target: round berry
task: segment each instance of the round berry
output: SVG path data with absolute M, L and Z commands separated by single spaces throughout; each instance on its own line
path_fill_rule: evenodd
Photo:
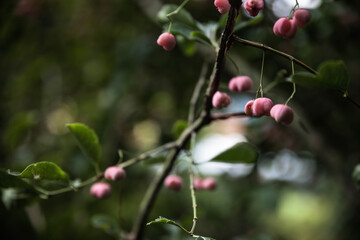
M 253 116 L 253 114 L 252 107 L 255 100 L 250 100 L 250 102 L 249 100 L 245 106 L 244 111 L 247 116 Z
M 231 101 L 230 95 L 229 97 L 228 94 L 218 91 L 213 95 L 212 102 L 213 106 L 216 108 L 221 109 L 219 108 L 224 108 L 230 105 Z
M 232 78 L 229 82 L 229 87 L 230 91 L 235 92 L 244 92 L 250 90 L 252 87 L 252 81 L 250 77 L 246 76 L 239 76 Z
M 223 14 L 228 13 L 231 7 L 231 6 L 228 0 L 215 0 L 214 3 L 214 4 L 217 8 L 220 13 Z
M 266 116 L 270 116 L 270 111 L 273 106 L 273 102 L 268 98 L 256 98 L 252 106 L 252 112 L 253 116 L 258 117 L 266 115 Z
M 95 197 L 100 199 L 105 198 L 111 195 L 111 188 L 109 184 L 107 183 L 99 182 L 94 184 L 93 184 L 90 189 L 90 191 L 91 195 L 95 196 Z
M 208 190 L 214 190 L 216 188 L 217 184 L 216 180 L 213 178 L 207 178 L 203 180 L 202 181 L 202 185 L 203 189 Z
M 173 34 L 166 32 L 167 33 L 163 33 L 158 37 L 157 42 L 158 45 L 163 47 L 164 50 L 169 51 L 170 51 L 174 48 L 176 44 L 176 40 Z
M 301 27 L 305 26 L 310 21 L 312 17 L 311 13 L 307 10 L 303 9 L 296 9 L 294 13 L 294 20 L 296 20 L 297 24 Z
M 203 188 L 202 183 L 202 179 L 198 178 L 194 178 L 193 183 L 194 189 L 197 190 L 202 190 Z
M 297 21 L 296 21 L 293 19 L 283 18 L 279 18 L 275 23 L 273 27 L 273 31 L 276 36 L 280 36 L 284 38 L 285 39 L 290 39 L 294 37 L 296 33 L 297 29 Z
M 249 15 L 254 17 L 258 15 L 259 12 L 263 9 L 264 5 L 264 4 L 263 0 L 249 0 L 244 3 L 244 7 L 246 11 L 247 11 Z
M 115 166 L 111 166 L 106 169 L 104 175 L 107 180 L 114 181 L 125 179 L 126 175 L 126 173 L 123 168 Z
M 277 105 L 273 106 L 270 112 L 271 117 L 273 117 L 274 118 L 276 122 L 283 123 L 288 125 L 289 124 L 293 121 L 294 115 L 293 110 L 289 107 L 287 105 L 281 104 L 275 104 Z
M 175 191 L 179 191 L 182 187 L 182 180 L 179 176 L 173 175 L 169 175 L 171 176 L 167 176 L 164 182 L 165 186 L 170 189 Z

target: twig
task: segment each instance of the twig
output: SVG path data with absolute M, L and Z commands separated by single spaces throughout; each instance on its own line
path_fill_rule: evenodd
M 206 74 L 208 70 L 208 63 L 206 62 L 204 62 L 202 66 L 202 67 L 198 81 L 195 87 L 191 98 L 189 112 L 188 119 L 188 123 L 190 124 L 194 121 L 196 112 L 196 105 L 199 99 L 202 87 L 204 86 L 206 78 Z
M 234 117 L 246 117 L 246 114 L 243 112 L 237 112 L 239 113 L 234 113 L 218 114 L 211 114 L 211 119 L 212 121 L 219 120 L 224 120 Z
M 318 72 L 298 59 L 294 57 L 289 54 L 283 52 L 268 46 L 262 43 L 260 43 L 243 39 L 235 35 L 232 35 L 232 39 L 235 41 L 240 43 L 244 45 L 251 46 L 257 48 L 266 50 L 274 53 L 278 55 L 286 58 L 301 66 L 305 69 L 311 73 L 316 74 Z M 358 102 L 346 93 L 346 91 L 341 90 L 337 90 L 343 94 L 345 98 L 346 98 L 352 103 L 359 108 L 360 108 L 360 103 Z
M 175 147 L 176 147 L 177 143 L 178 142 L 174 141 L 165 144 L 157 148 L 151 150 L 147 152 L 143 153 L 136 157 L 128 160 L 118 165 L 119 167 L 123 167 L 124 168 L 137 163 L 140 161 L 150 157 L 155 154 L 171 149 Z

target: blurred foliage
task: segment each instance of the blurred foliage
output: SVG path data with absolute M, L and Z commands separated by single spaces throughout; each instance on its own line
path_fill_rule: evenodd
M 30 164 L 42 161 L 53 162 L 66 172 L 72 180 L 85 179 L 95 174 L 93 168 L 85 158 L 65 125 L 72 122 L 81 122 L 94 129 L 98 136 L 102 151 L 99 164 L 102 170 L 118 161 L 117 150 L 123 148 L 126 159 L 171 140 L 182 131 L 182 126 L 172 127 L 177 120 L 186 118 L 192 90 L 197 81 L 204 58 L 212 63 L 215 55 L 212 49 L 177 36 L 180 47 L 169 53 L 156 45 L 156 40 L 162 29 L 155 16 L 164 3 L 178 4 L 182 1 L 138 0 L 134 1 L 118 0 L 2 0 L 0 4 L 0 15 L 1 129 L 0 168 L 20 172 Z M 218 177 L 218 188 L 213 192 L 198 192 L 198 226 L 195 233 L 219 239 L 246 240 L 338 240 L 359 239 L 360 209 L 359 193 L 352 178 L 353 171 L 360 158 L 359 123 L 360 111 L 335 90 L 313 89 L 299 86 L 294 99 L 290 103 L 296 111 L 296 121 L 289 127 L 280 126 L 267 118 L 220 125 L 221 131 L 240 132 L 261 151 L 260 159 L 264 161 L 267 152 L 275 159 L 283 149 L 288 149 L 300 156 L 302 151 L 310 152 L 316 166 L 315 174 L 309 181 L 301 182 L 277 179 L 265 180 L 260 177 L 257 165 L 247 177 L 233 177 L 227 174 Z M 121 230 L 130 231 L 144 193 L 157 168 L 141 164 L 127 168 L 127 179 L 120 183 L 111 183 L 114 190 L 111 198 L 99 201 L 90 196 L 88 188 L 55 196 L 49 199 L 27 198 L 35 193 L 31 188 L 22 193 L 16 190 L 17 184 L 27 184 L 21 181 L 1 192 L 0 215 L 0 227 L 3 239 L 111 239 Z M 289 42 L 273 36 L 272 25 L 276 19 L 266 4 L 262 20 L 249 27 L 239 27 L 237 34 L 243 38 L 263 43 L 293 55 L 316 69 L 325 60 L 343 60 L 350 77 L 349 95 L 360 101 L 360 50 L 358 46 L 360 40 L 359 1 L 333 1 L 327 0 L 317 9 L 311 10 L 314 19 L 306 28 L 298 30 L 296 37 Z M 176 194 L 166 189 L 161 191 L 149 221 L 161 215 L 175 220 L 188 228 L 192 222 L 191 198 L 187 187 Z M 240 73 L 250 75 L 258 84 L 262 50 L 235 44 L 229 54 L 239 67 Z M 193 0 L 185 8 L 197 19 L 211 29 L 211 23 L 221 19 L 211 1 Z M 280 69 L 290 71 L 290 62 L 267 52 L 264 67 L 266 85 L 276 78 Z M 147 239 L 187 239 L 182 233 L 171 226 L 158 224 L 147 227 Z M 283 103 L 292 92 L 291 84 L 280 81 L 267 95 Z M 224 83 L 237 72 L 229 60 L 223 78 Z M 11 180 L 1 171 L 0 186 Z M 186 187 L 187 171 L 179 172 L 184 178 Z M 281 170 L 286 160 L 274 166 Z M 203 39 L 203 35 L 196 33 L 193 37 Z M 284 170 L 286 175 L 291 174 L 290 168 Z M 215 131 L 216 126 L 203 131 Z M 357 169 L 353 177 L 358 182 Z M 249 20 L 244 14 L 241 20 Z

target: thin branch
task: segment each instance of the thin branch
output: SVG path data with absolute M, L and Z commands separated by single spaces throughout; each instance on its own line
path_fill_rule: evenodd
M 243 112 L 239 112 L 237 113 L 233 113 L 217 114 L 211 114 L 211 119 L 212 121 L 219 120 L 224 120 L 234 117 L 246 117 L 246 114 Z
M 235 41 L 240 43 L 244 45 L 251 46 L 257 48 L 266 50 L 274 53 L 278 55 L 286 58 L 301 66 L 305 69 L 311 73 L 316 74 L 317 74 L 317 71 L 298 59 L 294 57 L 289 54 L 283 52 L 268 46 L 262 43 L 260 43 L 243 39 L 235 35 L 232 35 L 232 39 Z M 346 98 L 352 103 L 359 108 L 360 108 L 360 103 L 347 94 L 347 92 L 342 90 L 338 90 L 339 92 L 343 94 L 345 98 Z
M 202 88 L 204 86 L 206 79 L 206 74 L 208 70 L 208 63 L 206 62 L 204 62 L 202 66 L 202 67 L 198 81 L 195 87 L 191 98 L 189 111 L 188 120 L 189 124 L 190 124 L 194 121 L 196 112 L 196 105 L 199 99 Z
M 175 147 L 176 147 L 177 143 L 178 142 L 174 141 L 165 144 L 157 148 L 151 150 L 147 152 L 143 153 L 136 157 L 128 160 L 118 165 L 119 167 L 123 167 L 124 168 L 135 164 L 142 160 L 146 159 L 150 157 L 155 154 L 171 149 Z

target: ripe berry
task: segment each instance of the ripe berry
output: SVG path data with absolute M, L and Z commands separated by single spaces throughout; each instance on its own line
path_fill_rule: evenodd
M 252 107 L 255 100 L 250 100 L 250 102 L 249 100 L 245 106 L 244 111 L 247 116 L 253 116 L 253 114 Z
M 227 13 L 230 10 L 231 6 L 229 2 L 227 1 L 229 0 L 215 0 L 214 3 L 214 4 L 217 8 L 220 13 L 223 14 Z
M 91 195 L 95 196 L 95 197 L 100 199 L 105 198 L 109 196 L 110 196 L 111 192 L 111 188 L 109 184 L 107 183 L 99 182 L 92 185 L 90 191 Z
M 212 103 L 215 108 L 223 108 L 229 106 L 231 102 L 231 98 L 228 95 L 228 94 L 218 91 L 213 95 L 212 102 Z
M 262 11 L 264 4 L 263 0 L 249 0 L 244 3 L 244 7 L 246 11 L 247 11 L 249 15 L 254 17 L 257 16 L 261 9 Z
M 170 189 L 175 191 L 179 191 L 182 187 L 182 180 L 179 176 L 173 175 L 169 175 L 171 176 L 167 176 L 164 182 L 165 186 Z
M 126 173 L 123 168 L 115 166 L 111 166 L 106 169 L 104 175 L 107 180 L 113 181 L 125 179 L 126 175 Z
M 312 16 L 310 12 L 308 10 L 302 9 L 296 9 L 294 13 L 294 19 L 300 26 L 301 27 L 305 26 L 308 22 L 310 22 Z
M 202 188 L 205 190 L 214 190 L 216 188 L 217 184 L 215 179 L 213 178 L 205 178 L 207 179 L 202 180 Z
M 176 44 L 176 40 L 173 34 L 166 32 L 164 33 L 163 33 L 158 37 L 157 42 L 158 45 L 163 47 L 164 50 L 169 51 L 170 51 L 174 48 Z
M 268 98 L 256 98 L 252 106 L 252 112 L 253 116 L 258 117 L 266 115 L 266 116 L 270 116 L 270 111 L 273 106 L 273 102 Z
M 273 31 L 276 36 L 280 36 L 284 38 L 285 39 L 290 39 L 294 37 L 296 33 L 297 29 L 297 21 L 293 19 L 283 18 L 279 18 L 275 23 L 273 27 Z
M 202 183 L 202 179 L 198 178 L 194 178 L 193 183 L 193 184 L 195 190 L 199 190 L 203 189 Z
M 291 108 L 286 105 L 282 104 L 278 104 L 274 106 L 273 106 L 270 112 L 271 117 L 273 117 L 274 118 L 276 122 L 283 123 L 288 125 L 289 124 L 293 121 L 294 116 L 293 111 Z
M 247 76 L 239 76 L 232 78 L 229 82 L 229 87 L 230 91 L 235 92 L 244 92 L 250 90 L 252 87 L 252 80 Z

